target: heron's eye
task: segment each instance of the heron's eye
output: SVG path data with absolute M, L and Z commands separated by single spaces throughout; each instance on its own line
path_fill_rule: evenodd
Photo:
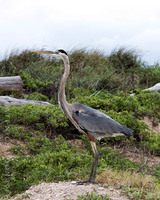
M 78 117 L 79 115 L 79 111 L 75 111 L 75 113 Z

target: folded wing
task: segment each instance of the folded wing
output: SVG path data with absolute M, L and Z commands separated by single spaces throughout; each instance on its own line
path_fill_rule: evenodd
M 92 108 L 81 104 L 77 104 L 77 109 L 74 113 L 73 111 L 73 117 L 77 122 L 81 128 L 86 130 L 86 131 L 91 133 L 95 138 L 100 139 L 102 138 L 110 135 L 110 136 L 114 133 L 122 133 L 126 135 L 131 136 L 132 134 L 132 130 L 122 125 L 111 118 L 103 113 Z

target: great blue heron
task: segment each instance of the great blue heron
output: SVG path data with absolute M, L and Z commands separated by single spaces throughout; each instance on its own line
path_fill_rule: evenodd
M 131 136 L 132 134 L 132 130 L 128 128 L 113 120 L 113 119 L 101 112 L 88 106 L 78 103 L 69 104 L 66 100 L 65 91 L 65 84 L 68 76 L 70 72 L 70 67 L 69 58 L 67 54 L 64 50 L 61 49 L 54 52 L 50 51 L 33 51 L 33 52 L 42 54 L 46 54 L 52 56 L 60 58 L 63 60 L 65 67 L 64 73 L 61 79 L 58 94 L 58 99 L 59 105 L 63 112 L 80 132 L 84 133 L 89 140 L 94 154 L 94 160 L 92 166 L 91 172 L 88 180 L 86 181 L 81 181 L 77 182 L 78 184 L 89 183 L 94 183 L 95 179 L 97 166 L 98 162 L 99 154 L 96 147 L 95 139 L 100 139 L 108 136 L 112 136 L 115 133 L 123 133 L 124 135 Z

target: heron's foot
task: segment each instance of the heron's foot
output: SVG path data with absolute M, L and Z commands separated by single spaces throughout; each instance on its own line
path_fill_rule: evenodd
M 84 185 L 93 184 L 94 182 L 90 180 L 85 181 L 81 180 L 79 181 L 77 181 L 76 184 L 79 185 Z

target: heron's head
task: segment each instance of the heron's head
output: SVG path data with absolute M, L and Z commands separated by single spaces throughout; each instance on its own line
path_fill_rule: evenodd
M 32 52 L 38 53 L 41 54 L 49 55 L 55 57 L 61 58 L 62 59 L 67 56 L 68 57 L 67 53 L 62 49 L 60 49 L 54 52 L 55 51 L 46 51 L 42 50 L 38 51 L 33 50 Z

